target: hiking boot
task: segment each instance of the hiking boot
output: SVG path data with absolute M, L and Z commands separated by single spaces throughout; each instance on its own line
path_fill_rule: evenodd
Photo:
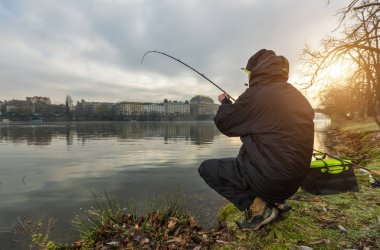
M 275 203 L 275 206 L 280 214 L 283 213 L 287 212 L 292 209 L 291 205 L 289 204 L 285 201 L 284 203 Z
M 237 222 L 238 226 L 243 229 L 250 229 L 257 230 L 261 228 L 263 226 L 267 224 L 277 218 L 279 212 L 278 212 L 277 208 L 270 206 L 263 200 L 260 197 L 256 197 L 250 206 L 245 211 L 245 220 L 241 222 Z
M 252 216 L 252 214 L 250 210 L 248 208 L 245 212 L 246 214 L 245 218 L 246 217 L 242 222 L 237 222 L 238 227 L 242 229 L 247 229 L 258 230 L 260 229 L 274 220 L 278 217 L 279 212 L 277 208 L 266 206 L 262 215 L 260 215 Z

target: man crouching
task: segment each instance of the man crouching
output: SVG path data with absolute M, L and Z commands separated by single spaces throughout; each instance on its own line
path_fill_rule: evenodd
M 288 83 L 289 63 L 285 57 L 276 55 L 274 51 L 262 49 L 252 56 L 244 69 L 249 75 L 249 86 L 243 94 L 233 104 L 225 94 L 219 95 L 218 99 L 221 104 L 214 119 L 216 125 L 220 132 L 227 136 L 239 136 L 243 144 L 236 158 L 213 159 L 204 161 L 198 169 L 200 175 L 208 185 L 231 202 L 240 210 L 245 212 L 245 220 L 239 223 L 239 227 L 257 230 L 276 219 L 279 213 L 290 209 L 291 207 L 284 202 L 295 193 L 301 185 L 309 169 L 313 150 L 314 132 L 314 112 L 308 101 L 298 90 Z

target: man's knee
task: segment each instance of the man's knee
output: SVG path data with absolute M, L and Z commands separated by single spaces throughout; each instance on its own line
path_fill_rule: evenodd
M 216 174 L 217 164 L 217 160 L 204 160 L 200 165 L 198 169 L 198 172 L 201 177 L 213 176 Z
M 201 177 L 205 176 L 207 172 L 207 163 L 206 163 L 208 160 L 204 161 L 200 164 L 200 165 L 198 169 L 198 172 Z

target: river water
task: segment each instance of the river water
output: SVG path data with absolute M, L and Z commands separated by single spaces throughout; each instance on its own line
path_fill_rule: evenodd
M 131 200 L 142 209 L 154 199 L 158 197 L 179 195 L 183 198 L 184 206 L 201 221 L 204 227 L 211 227 L 215 222 L 216 210 L 224 204 L 225 200 L 208 187 L 198 175 L 197 168 L 202 161 L 212 158 L 232 157 L 237 155 L 241 143 L 239 138 L 229 138 L 221 134 L 212 121 L 208 122 L 92 122 L 70 123 L 28 124 L 0 124 L 0 249 L 24 249 L 26 243 L 11 232 L 14 225 L 19 225 L 18 219 L 29 218 L 35 221 L 52 217 L 57 220 L 53 236 L 58 234 L 60 241 L 71 240 L 78 236 L 71 223 L 76 214 L 83 214 L 82 210 L 94 205 L 93 194 L 101 195 L 105 192 L 119 201 L 122 205 Z M 315 148 L 323 150 L 324 129 L 330 122 L 324 118 L 318 117 L 315 121 Z

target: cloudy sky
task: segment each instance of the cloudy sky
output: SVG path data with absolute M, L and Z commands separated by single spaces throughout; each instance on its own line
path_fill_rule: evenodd
M 299 61 L 299 56 L 306 42 L 316 48 L 321 39 L 332 32 L 338 23 L 335 14 L 339 8 L 345 7 L 349 1 L 343 0 L 333 0 L 328 5 L 326 0 L 304 1 L 300 0 L 131 0 L 0 0 L 0 100 L 23 99 L 27 96 L 46 96 L 51 98 L 53 103 L 64 103 L 67 94 L 75 100 L 119 102 L 117 101 L 145 101 L 162 102 L 164 98 L 172 100 L 190 100 L 194 95 L 201 94 L 210 96 L 215 100 L 220 91 L 202 78 L 180 64 L 166 57 L 156 54 L 149 54 L 141 65 L 141 58 L 147 50 L 158 50 L 171 54 L 194 67 L 218 84 L 236 98 L 245 88 L 243 84 L 247 81 L 247 77 L 240 69 L 253 53 L 263 48 L 272 49 L 288 58 L 291 65 L 290 82 L 298 82 L 301 75 L 302 66 Z

